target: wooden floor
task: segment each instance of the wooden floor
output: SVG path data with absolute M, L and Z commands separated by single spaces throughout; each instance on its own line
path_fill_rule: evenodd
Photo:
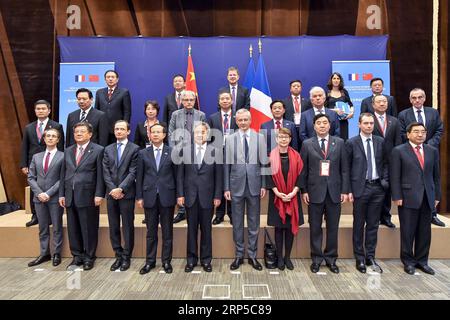
M 30 259 L 20 258 L 0 259 L 0 299 L 125 299 L 129 300 L 142 299 L 160 300 L 223 299 L 285 299 L 289 300 L 310 299 L 329 299 L 333 300 L 352 299 L 409 300 L 450 299 L 450 260 L 431 260 L 430 265 L 437 271 L 435 276 L 427 275 L 419 271 L 413 276 L 405 274 L 398 259 L 379 260 L 384 272 L 381 276 L 377 274 L 360 274 L 354 267 L 354 259 L 339 259 L 337 263 L 342 271 L 339 275 L 331 274 L 326 267 L 321 267 L 321 274 L 313 274 L 309 271 L 310 259 L 294 259 L 295 270 L 275 271 L 265 269 L 260 272 L 254 270 L 247 264 L 242 266 L 239 274 L 232 273 L 229 269 L 230 259 L 213 259 L 213 273 L 205 273 L 199 268 L 195 268 L 200 272 L 188 274 L 184 272 L 185 259 L 177 259 L 173 261 L 174 273 L 166 274 L 159 269 L 160 265 L 143 277 L 137 272 L 145 260 L 133 259 L 131 268 L 125 272 L 110 272 L 109 267 L 114 260 L 109 258 L 97 259 L 95 269 L 88 271 L 65 271 L 70 259 L 63 259 L 63 263 L 54 269 L 49 262 L 33 268 L 26 267 Z

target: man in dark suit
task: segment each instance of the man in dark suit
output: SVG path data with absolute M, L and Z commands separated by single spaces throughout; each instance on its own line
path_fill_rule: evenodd
M 45 151 L 46 147 L 43 134 L 45 130 L 54 128 L 58 130 L 60 134 L 60 138 L 57 147 L 60 151 L 64 151 L 64 135 L 62 125 L 48 118 L 51 111 L 51 106 L 49 102 L 45 100 L 39 100 L 35 102 L 34 107 L 37 120 L 32 122 L 25 127 L 23 133 L 23 137 L 21 151 L 20 167 L 23 174 L 28 175 L 29 171 L 29 166 L 32 160 L 32 157 L 37 153 Z M 38 220 L 34 204 L 34 195 L 32 190 L 30 190 L 30 204 L 32 215 L 32 217 L 30 221 L 26 223 L 26 227 L 38 224 Z
M 402 143 L 400 132 L 400 124 L 397 118 L 387 114 L 386 112 L 388 105 L 388 101 L 386 96 L 379 94 L 372 96 L 372 107 L 374 111 L 374 118 L 375 116 L 373 135 L 378 136 L 383 138 L 386 152 L 386 160 L 388 164 L 390 157 L 393 148 Z M 396 227 L 391 220 L 391 191 L 389 186 L 385 190 L 385 197 L 380 218 L 380 224 L 384 225 L 390 228 L 394 228 Z
M 271 110 L 273 119 L 265 123 L 261 124 L 260 132 L 265 136 L 267 145 L 267 149 L 268 155 L 277 145 L 276 138 L 276 134 L 280 128 L 287 128 L 291 130 L 292 137 L 290 145 L 294 150 L 299 151 L 298 138 L 297 128 L 294 123 L 289 120 L 282 118 L 286 111 L 285 107 L 284 102 L 280 100 L 273 100 L 270 105 Z
M 219 105 L 220 111 L 212 114 L 208 119 L 208 123 L 211 129 L 211 140 L 215 148 L 224 148 L 226 138 L 238 128 L 235 119 L 235 114 L 232 113 L 232 95 L 228 92 L 219 93 Z M 216 208 L 216 215 L 212 222 L 213 226 L 222 223 L 224 220 L 225 213 L 227 213 L 232 224 L 232 219 L 231 202 L 226 200 L 222 194 L 220 206 Z
M 405 143 L 407 140 L 407 131 L 406 129 L 410 123 L 416 122 L 423 123 L 427 130 L 426 138 L 424 143 L 434 147 L 439 150 L 440 142 L 444 131 L 443 124 L 438 111 L 431 107 L 425 107 L 424 105 L 426 98 L 425 91 L 419 88 L 416 88 L 410 91 L 410 100 L 412 107 L 404 110 L 399 113 L 398 119 L 400 123 L 402 139 Z M 435 207 L 432 207 L 432 220 L 430 222 L 438 226 L 444 227 L 445 223 L 440 220 L 437 216 L 437 211 Z
M 176 201 L 176 182 L 177 168 L 171 157 L 172 152 L 172 148 L 163 143 L 166 133 L 166 128 L 160 124 L 154 124 L 150 129 L 150 135 L 152 146 L 139 151 L 138 160 L 136 182 L 136 196 L 137 204 L 140 208 L 144 208 L 147 225 L 146 260 L 145 264 L 140 270 L 140 274 L 146 274 L 156 266 L 156 257 L 158 241 L 158 224 L 161 224 L 162 238 L 163 239 L 161 257 L 163 269 L 167 273 L 172 273 L 173 269 L 171 264 L 173 245 L 173 214 Z
M 178 204 L 186 207 L 187 211 L 188 230 L 187 235 L 187 263 L 185 267 L 185 272 L 192 272 L 198 261 L 198 227 L 201 231 L 200 250 L 200 262 L 205 272 L 212 272 L 211 262 L 212 258 L 212 231 L 211 218 L 214 207 L 219 207 L 223 193 L 223 159 L 222 146 L 219 150 L 207 143 L 209 132 L 209 126 L 205 123 L 201 123 L 196 126 L 194 130 L 194 144 L 183 149 L 182 157 L 183 161 L 178 167 L 177 181 L 179 193 Z
M 439 163 L 439 153 L 437 149 L 426 143 L 427 130 L 423 123 L 411 122 L 406 129 L 408 142 L 396 147 L 392 150 L 390 177 L 393 200 L 399 209 L 401 241 L 401 260 L 404 265 L 404 271 L 412 276 L 417 268 L 428 274 L 434 275 L 434 270 L 428 266 L 428 259 L 431 240 L 431 229 L 432 209 L 436 207 L 441 198 Z
M 39 225 L 40 256 L 28 264 L 29 268 L 35 266 L 47 261 L 51 260 L 50 247 L 50 229 L 49 225 L 53 224 L 53 266 L 58 266 L 61 262 L 61 254 L 63 238 L 63 232 L 62 221 L 63 209 L 58 202 L 58 195 L 59 189 L 61 168 L 64 160 L 64 153 L 57 150 L 57 145 L 61 137 L 59 129 L 51 128 L 44 131 L 44 139 L 46 146 L 46 150 L 34 155 L 29 168 L 28 182 L 35 195 L 33 199 L 38 217 Z
M 178 74 L 173 77 L 173 84 L 174 92 L 172 92 L 165 97 L 164 104 L 163 118 L 162 121 L 167 124 L 171 123 L 170 122 L 172 113 L 182 108 L 183 107 L 182 102 L 182 93 L 185 89 L 185 80 L 184 76 Z M 195 109 L 198 109 L 197 104 L 197 100 L 194 106 Z
M 329 134 L 333 136 L 340 136 L 340 126 L 338 117 L 336 112 L 324 107 L 325 102 L 326 98 L 325 91 L 320 87 L 313 87 L 310 91 L 310 99 L 312 106 L 312 108 L 305 111 L 301 114 L 300 128 L 299 129 L 300 145 L 305 140 L 316 136 L 315 126 L 313 120 L 316 114 L 327 114 L 330 121 L 330 127 Z
M 80 122 L 73 127 L 75 144 L 65 149 L 64 162 L 62 166 L 59 193 L 59 204 L 67 209 L 67 223 L 69 239 L 69 244 L 73 259 L 68 268 L 82 265 L 84 270 L 89 270 L 93 268 L 96 257 L 95 255 L 98 242 L 99 216 L 99 207 L 105 194 L 105 190 L 103 176 L 102 163 L 104 148 L 90 141 L 93 134 L 93 128 L 91 124 L 87 122 Z
M 353 249 L 356 261 L 356 269 L 362 273 L 366 273 L 366 265 L 372 266 L 375 271 L 382 272 L 381 267 L 375 262 L 375 254 L 379 221 L 385 194 L 384 188 L 386 188 L 388 183 L 388 170 L 386 164 L 386 157 L 383 138 L 373 135 L 374 123 L 374 116 L 370 113 L 362 113 L 359 118 L 359 122 L 360 134 L 346 141 L 346 150 L 348 155 L 350 172 L 350 181 L 351 193 L 349 193 L 349 201 L 353 203 Z
M 338 234 L 341 204 L 346 201 L 349 190 L 349 175 L 348 158 L 343 140 L 338 137 L 331 136 L 329 132 L 330 128 L 329 116 L 325 114 L 319 114 L 314 117 L 314 126 L 317 136 L 304 141 L 301 150 L 301 155 L 304 165 L 301 175 L 301 187 L 303 200 L 308 206 L 310 230 L 310 239 L 312 263 L 310 268 L 313 273 L 318 273 L 323 259 L 332 273 L 339 273 L 339 269 L 335 262 L 338 256 Z M 322 222 L 324 213 L 326 222 L 326 244 L 325 251 L 322 251 Z
M 284 102 L 286 111 L 284 115 L 284 118 L 290 121 L 295 123 L 298 130 L 300 126 L 301 117 L 301 113 L 311 108 L 310 101 L 301 96 L 302 86 L 302 82 L 299 80 L 292 80 L 290 83 L 290 96 L 285 99 Z
M 245 87 L 238 84 L 239 77 L 239 72 L 237 68 L 232 66 L 228 68 L 227 74 L 228 86 L 223 87 L 219 89 L 219 93 L 223 92 L 227 92 L 231 93 L 232 97 L 232 110 L 233 114 L 236 114 L 236 111 L 242 108 L 249 110 L 250 106 L 250 94 L 249 89 Z
M 109 270 L 114 271 L 118 269 L 125 271 L 129 268 L 134 245 L 134 219 L 135 197 L 136 192 L 135 182 L 137 166 L 137 159 L 139 148 L 140 147 L 127 140 L 130 133 L 130 127 L 128 122 L 124 120 L 118 120 L 115 125 L 114 130 L 117 142 L 110 145 L 105 148 L 103 160 L 103 175 L 106 186 L 108 218 L 111 243 L 116 256 L 116 259 Z M 124 238 L 124 247 L 122 247 L 120 221 L 122 216 L 122 230 Z
M 74 137 L 73 126 L 79 122 L 89 122 L 92 126 L 93 130 L 93 134 L 90 140 L 94 143 L 105 147 L 108 143 L 109 135 L 109 131 L 107 115 L 103 112 L 92 107 L 93 97 L 92 93 L 89 89 L 81 88 L 76 91 L 77 102 L 80 109 L 72 112 L 68 115 L 66 128 L 67 132 L 66 141 L 66 148 L 76 143 Z
M 372 104 L 372 100 L 373 96 L 378 95 L 383 95 L 384 83 L 381 78 L 373 78 L 370 82 L 371 89 L 373 94 L 370 96 L 363 99 L 361 103 L 361 113 L 369 112 L 370 113 L 375 113 Z M 384 95 L 387 100 L 387 108 L 386 113 L 391 116 L 397 117 L 397 108 L 395 100 L 393 96 L 388 95 Z
M 118 73 L 114 70 L 107 70 L 104 75 L 107 87 L 100 89 L 96 92 L 95 103 L 95 108 L 106 113 L 109 130 L 109 144 L 115 142 L 116 140 L 114 133 L 114 126 L 117 120 L 126 120 L 129 124 L 131 117 L 131 111 L 132 113 L 130 93 L 128 89 L 118 87 L 119 77 Z

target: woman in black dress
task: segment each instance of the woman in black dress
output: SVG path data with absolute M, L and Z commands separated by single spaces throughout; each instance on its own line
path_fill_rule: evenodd
M 344 87 L 344 82 L 342 77 L 340 73 L 334 72 L 330 77 L 327 86 L 328 90 L 325 105 L 325 107 L 332 109 L 337 113 L 340 119 L 340 137 L 345 140 L 349 139 L 348 130 L 348 119 L 352 118 L 354 113 L 353 104 L 350 98 L 348 91 Z M 350 108 L 350 112 L 347 116 L 343 116 L 344 112 L 340 109 L 336 107 L 336 102 L 339 101 L 346 103 Z
M 138 123 L 135 130 L 135 134 L 134 143 L 138 145 L 142 149 L 146 148 L 151 144 L 148 133 L 151 126 L 159 122 L 158 117 L 160 110 L 159 103 L 155 100 L 149 100 L 145 102 L 144 108 L 144 112 L 146 116 L 146 120 Z M 163 142 L 166 143 L 166 141 Z
M 283 271 L 285 267 L 291 270 L 295 269 L 290 257 L 293 244 L 294 237 L 298 232 L 299 226 L 304 223 L 300 198 L 300 174 L 303 167 L 303 163 L 299 153 L 289 146 L 292 138 L 291 131 L 285 127 L 278 130 L 276 139 L 278 146 L 270 152 L 270 162 L 272 174 L 268 180 L 269 197 L 268 226 L 275 226 L 275 240 L 278 259 L 278 268 Z M 284 259 L 283 256 L 283 240 L 284 242 Z

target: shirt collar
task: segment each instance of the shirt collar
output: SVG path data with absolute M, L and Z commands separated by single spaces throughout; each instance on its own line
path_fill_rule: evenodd
M 315 113 L 321 112 L 325 113 L 325 107 L 323 106 L 320 111 L 318 108 L 314 107 L 313 108 Z
M 122 143 L 124 147 L 125 146 L 126 146 L 128 142 L 128 139 L 125 139 L 121 141 L 117 140 L 117 144 L 120 143 Z
M 221 114 L 223 118 L 224 114 L 226 114 L 230 116 L 231 116 L 232 109 L 231 111 L 231 108 L 228 112 L 224 112 L 221 108 Z
M 163 143 L 158 147 L 157 147 L 153 145 L 154 152 L 155 151 L 158 149 L 160 149 L 162 151 L 164 147 L 164 143 Z
M 47 154 L 49 151 L 52 157 L 58 150 L 59 149 L 55 148 L 54 149 L 50 151 L 51 150 L 46 149 L 45 153 Z
M 86 150 L 87 145 L 91 142 L 89 141 L 83 145 L 80 146 L 80 145 L 77 144 L 77 148 L 78 150 L 81 146 L 83 148 L 83 150 Z
M 88 109 L 84 110 L 86 113 L 86 117 L 92 108 L 92 104 Z M 80 107 L 80 116 L 83 111 Z
M 295 100 L 298 96 L 299 103 L 301 100 L 301 95 L 295 96 L 291 94 L 292 101 L 293 100 Z
M 229 84 L 230 92 L 231 92 L 233 87 L 235 87 L 236 92 L 238 88 L 238 83 L 237 83 L 234 85 Z
M 423 146 L 421 145 L 417 145 L 413 143 L 410 141 L 409 142 L 410 144 L 414 149 L 418 146 L 422 147 L 420 148 L 423 149 Z
M 360 135 L 360 136 L 363 142 L 365 142 L 368 140 L 366 139 L 371 139 L 372 142 L 373 140 L 372 134 L 368 137 L 364 136 L 361 132 Z
M 239 132 L 241 139 L 242 139 L 245 133 L 247 136 L 248 137 L 250 137 L 250 129 L 246 130 L 248 131 L 244 131 L 240 129 L 239 128 Z
M 413 106 L 413 108 L 414 112 L 418 112 L 416 111 L 421 110 L 423 112 L 424 111 L 424 107 L 422 106 L 421 108 L 417 108 Z
M 329 135 L 328 135 L 324 138 L 326 141 L 327 143 L 329 140 Z M 322 138 L 318 136 L 317 137 L 317 138 L 320 144 Z
M 201 147 L 203 152 L 204 151 L 205 151 L 207 146 L 207 142 L 203 143 L 202 145 L 200 145 L 196 143 L 195 144 L 195 148 L 197 151 L 199 147 Z

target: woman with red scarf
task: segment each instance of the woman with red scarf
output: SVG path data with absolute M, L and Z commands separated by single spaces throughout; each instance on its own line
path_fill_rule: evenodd
M 283 271 L 285 267 L 291 270 L 295 269 L 290 257 L 293 244 L 294 237 L 298 232 L 299 226 L 303 224 L 304 222 L 300 198 L 300 176 L 303 166 L 303 162 L 298 152 L 289 146 L 292 138 L 291 130 L 282 127 L 278 132 L 276 140 L 278 145 L 270 154 L 270 162 L 272 175 L 267 184 L 269 192 L 268 226 L 275 226 L 275 240 L 278 259 L 278 268 Z M 284 259 L 283 256 L 283 241 L 284 243 Z

